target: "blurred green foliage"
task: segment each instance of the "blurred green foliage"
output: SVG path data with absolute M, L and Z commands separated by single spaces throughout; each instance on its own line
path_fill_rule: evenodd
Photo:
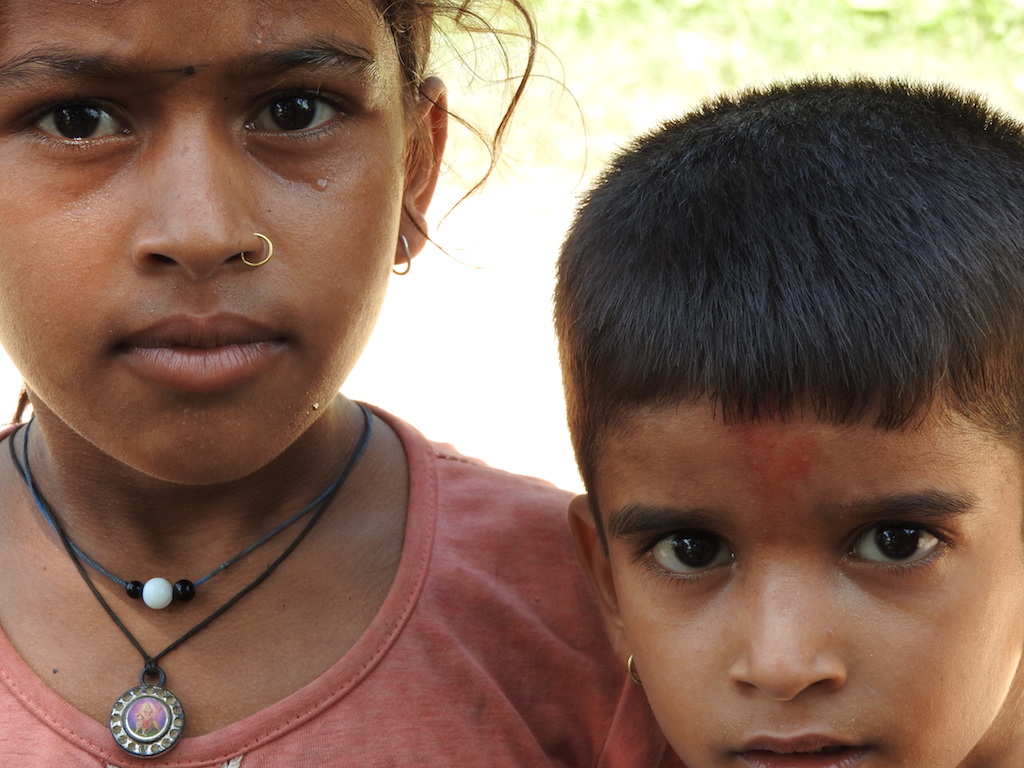
M 948 83 L 980 93 L 996 105 L 1024 118 L 1024 0 L 528 0 L 535 13 L 543 46 L 537 67 L 514 121 L 497 175 L 515 186 L 531 178 L 564 176 L 566 189 L 576 189 L 630 139 L 724 91 L 812 75 L 851 75 L 892 76 Z M 506 76 L 521 70 L 527 50 L 515 33 L 503 36 L 473 35 L 469 47 L 461 34 L 435 47 L 436 68 L 449 85 L 453 110 L 486 135 L 493 128 L 516 84 Z M 485 146 L 466 131 L 454 131 L 448 156 L 464 192 L 484 174 L 489 161 Z M 494 0 L 499 27 L 504 29 L 506 2 Z
M 612 30 L 600 22 L 600 17 L 610 15 L 626 23 L 644 25 L 656 21 L 677 27 L 702 26 L 728 32 L 750 28 L 773 40 L 780 34 L 787 40 L 803 40 L 807 34 L 838 33 L 847 43 L 858 39 L 864 44 L 879 36 L 894 37 L 910 33 L 920 44 L 926 38 L 954 48 L 969 40 L 986 40 L 1019 43 L 1021 24 L 1024 20 L 1024 3 L 998 0 L 717 0 L 599 0 L 585 5 L 557 0 L 542 0 L 537 8 L 551 29 L 568 30 L 585 38 Z
M 546 140 L 526 148 L 521 141 L 512 153 L 531 163 L 565 162 L 573 156 L 573 147 L 589 147 L 588 169 L 631 136 L 691 108 L 717 92 L 812 74 L 898 76 L 947 82 L 982 93 L 999 106 L 1024 116 L 1024 0 L 534 0 L 541 36 L 550 53 L 542 59 L 542 68 L 552 81 L 562 83 L 576 104 L 567 104 L 550 89 L 540 108 L 527 104 L 524 110 L 529 135 L 546 132 Z M 574 121 L 585 125 L 588 141 L 566 126 Z

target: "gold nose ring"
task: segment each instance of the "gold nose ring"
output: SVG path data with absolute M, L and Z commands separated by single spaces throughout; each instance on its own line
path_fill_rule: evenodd
M 263 234 L 255 232 L 253 234 L 262 240 L 266 245 L 266 254 L 260 261 L 249 261 L 246 257 L 246 252 L 241 252 L 240 257 L 243 263 L 251 267 L 258 267 L 268 262 L 272 257 L 274 253 L 274 246 L 270 238 Z

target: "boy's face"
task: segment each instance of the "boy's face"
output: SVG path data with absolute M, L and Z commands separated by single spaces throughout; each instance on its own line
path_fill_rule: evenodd
M 623 428 L 605 440 L 597 468 L 597 499 L 608 540 L 608 556 L 602 549 L 584 496 L 574 501 L 571 518 L 581 558 L 598 589 L 612 636 L 622 659 L 631 654 L 656 716 L 688 768 L 747 766 L 751 768 L 907 766 L 1022 766 L 1020 662 L 1024 645 L 1024 483 L 1019 453 L 958 417 L 934 413 L 907 430 L 884 431 L 865 424 L 839 427 L 804 418 L 723 425 L 707 403 L 638 411 Z

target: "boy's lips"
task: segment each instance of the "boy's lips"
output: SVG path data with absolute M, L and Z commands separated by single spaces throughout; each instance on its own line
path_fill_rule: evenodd
M 194 315 L 182 314 L 165 317 L 135 332 L 127 334 L 116 346 L 116 352 L 124 358 L 137 374 L 163 387 L 186 392 L 209 393 L 226 390 L 241 384 L 262 372 L 284 346 L 284 336 L 262 324 L 239 315 L 222 313 L 214 315 Z
M 854 768 L 862 764 L 870 751 L 866 746 L 854 745 L 835 738 L 813 735 L 788 738 L 760 737 L 751 740 L 735 753 L 749 768 Z

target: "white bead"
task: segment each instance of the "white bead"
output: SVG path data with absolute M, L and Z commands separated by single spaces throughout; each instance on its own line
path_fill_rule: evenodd
M 172 602 L 173 594 L 173 588 L 169 581 L 165 579 L 157 577 L 147 581 L 143 587 L 142 598 L 147 606 L 154 609 L 162 609 L 167 607 Z

